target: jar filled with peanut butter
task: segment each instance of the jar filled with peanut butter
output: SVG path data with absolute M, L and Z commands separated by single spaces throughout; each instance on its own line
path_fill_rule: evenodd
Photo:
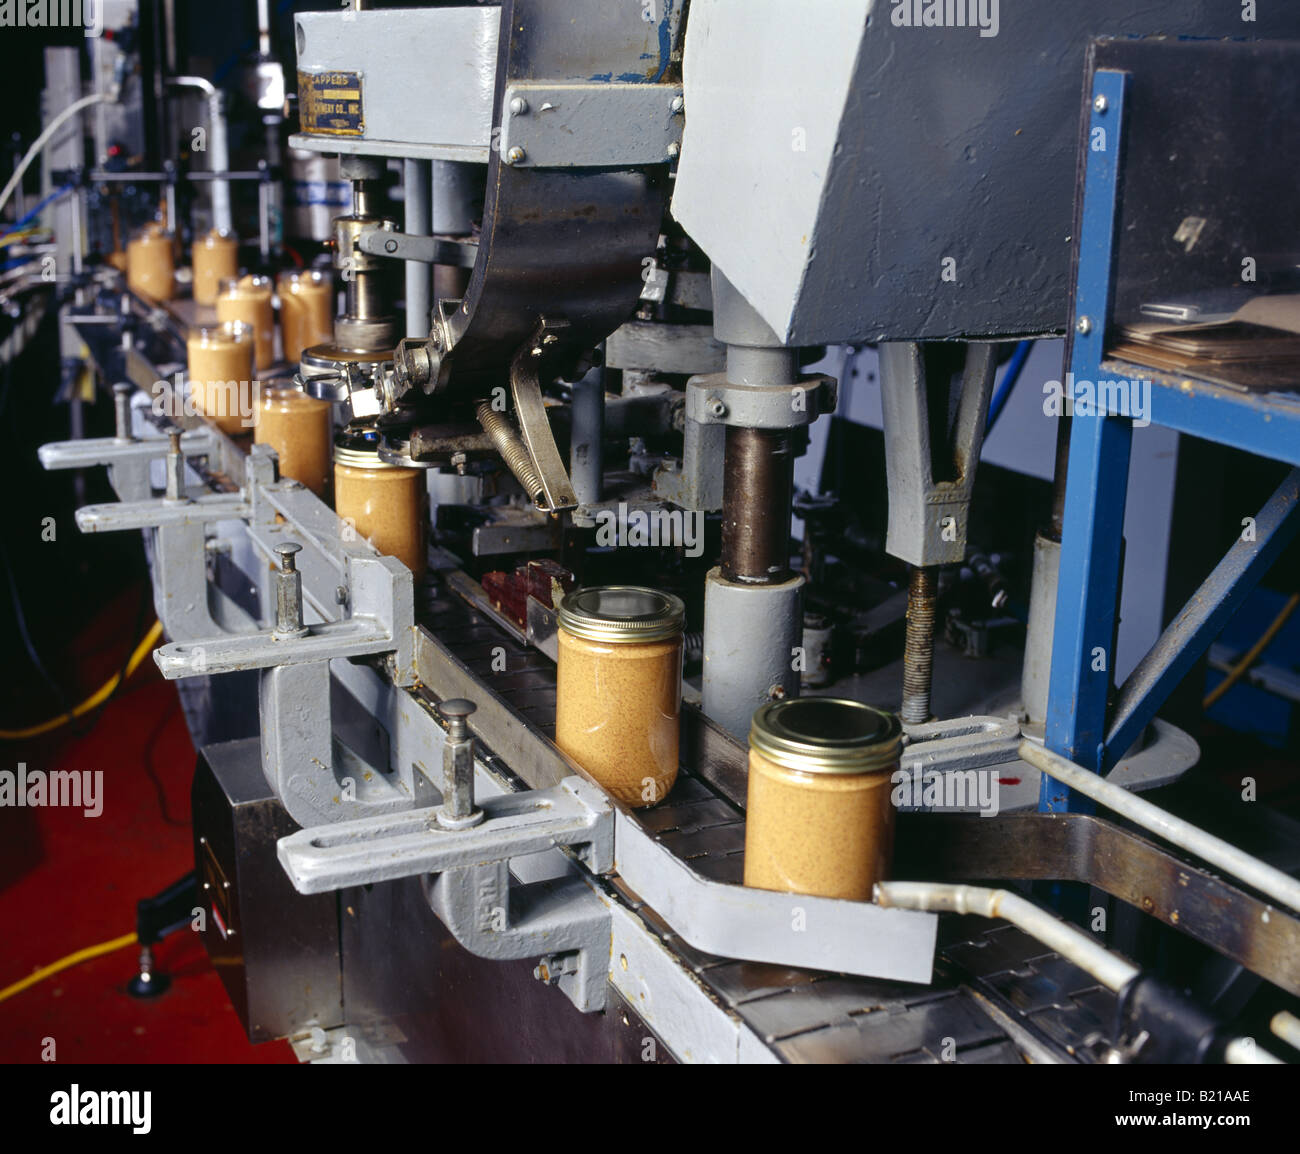
M 208 306 L 215 305 L 221 281 L 236 278 L 238 271 L 238 240 L 230 230 L 214 229 L 195 240 L 192 250 L 193 283 L 192 294 L 195 303 Z
M 253 330 L 255 355 L 254 362 L 257 371 L 263 371 L 275 363 L 275 331 L 272 282 L 269 277 L 256 275 L 222 279 L 215 304 L 217 319 L 222 322 L 241 322 Z
M 196 409 L 225 433 L 234 434 L 245 432 L 254 422 L 253 331 L 243 324 L 228 322 L 191 329 L 187 338 L 188 377 L 192 400 Z
M 330 403 L 312 398 L 290 383 L 270 384 L 262 389 L 257 405 L 253 441 L 271 445 L 278 455 L 280 477 L 299 481 L 318 496 L 325 496 L 332 478 L 332 413 Z
M 130 290 L 148 299 L 161 302 L 173 300 L 175 279 L 174 237 L 161 223 L 154 222 L 144 226 L 130 240 L 127 247 L 127 282 Z
M 378 450 L 378 437 L 372 430 L 360 434 L 354 430 L 341 434 L 334 447 L 334 487 L 335 511 L 351 531 L 368 540 L 381 552 L 397 558 L 419 578 L 427 568 L 427 484 L 425 470 L 391 464 L 381 459 Z
M 278 280 L 278 291 L 284 360 L 293 363 L 300 361 L 303 350 L 332 341 L 335 304 L 333 277 L 321 270 L 293 270 L 281 274 Z
M 751 727 L 744 871 L 744 885 L 763 889 L 861 901 L 870 900 L 875 883 L 888 877 L 893 847 L 894 811 L 891 794 L 901 750 L 901 727 L 896 716 L 852 700 L 811 697 L 767 703 L 756 710 Z
M 680 599 L 663 591 L 637 586 L 606 586 L 575 590 L 564 597 L 558 612 L 558 645 L 556 743 L 616 800 L 632 807 L 650 806 L 664 799 L 676 780 L 679 763 L 679 732 L 684 606 Z

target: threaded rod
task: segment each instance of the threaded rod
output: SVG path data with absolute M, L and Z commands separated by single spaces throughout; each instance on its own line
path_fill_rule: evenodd
M 935 568 L 918 566 L 910 570 L 905 642 L 901 720 L 906 724 L 922 724 L 930 720 L 937 590 Z

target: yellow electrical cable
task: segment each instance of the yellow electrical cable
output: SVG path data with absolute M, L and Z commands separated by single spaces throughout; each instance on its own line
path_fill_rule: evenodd
M 22 740 L 47 733 L 96 708 L 116 690 L 124 677 L 119 673 L 114 675 L 92 695 L 76 706 L 68 713 L 33 726 L 17 730 L 0 730 L 0 740 Z M 153 648 L 163 633 L 161 622 L 155 622 L 153 627 L 134 650 L 126 666 L 125 676 L 130 677 Z
M 1208 709 L 1227 693 L 1249 670 L 1275 637 L 1300 604 L 1300 593 L 1292 595 L 1274 620 L 1259 639 L 1240 659 L 1230 670 L 1224 680 L 1217 685 L 1203 700 L 1202 707 Z
M 59 960 L 36 971 L 27 977 L 0 990 L 0 1003 L 53 975 L 78 964 L 120 949 L 138 941 L 137 934 L 133 932 L 121 937 L 79 950 Z

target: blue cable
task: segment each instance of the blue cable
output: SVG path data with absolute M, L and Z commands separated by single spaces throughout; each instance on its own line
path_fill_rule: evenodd
M 73 189 L 74 185 L 65 185 L 49 194 L 19 220 L 4 232 L 0 236 L 8 236 L 19 231 L 38 216 L 48 206 L 57 199 Z
M 1021 341 L 1017 345 L 1009 361 L 1002 379 L 990 403 L 986 427 L 986 435 L 993 430 L 1007 403 L 1028 358 L 1034 341 Z

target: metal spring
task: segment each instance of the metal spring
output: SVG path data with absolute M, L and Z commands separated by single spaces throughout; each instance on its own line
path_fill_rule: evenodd
M 483 401 L 478 406 L 476 412 L 479 421 L 506 465 L 535 504 L 542 505 L 544 493 L 543 486 L 521 437 L 505 414 L 493 408 L 489 402 Z

